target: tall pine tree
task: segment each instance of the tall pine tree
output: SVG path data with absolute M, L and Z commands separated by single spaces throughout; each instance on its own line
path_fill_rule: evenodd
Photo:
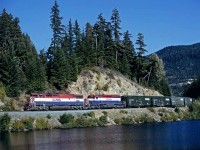
M 48 78 L 51 84 L 60 90 L 64 88 L 66 85 L 67 80 L 66 77 L 66 58 L 64 54 L 64 52 L 62 48 L 62 44 L 64 32 L 64 27 L 62 24 L 62 17 L 60 17 L 60 12 L 58 3 L 55 1 L 54 5 L 51 10 L 51 15 L 50 17 L 51 21 L 51 25 L 50 23 L 53 32 L 53 36 L 51 40 L 51 44 L 48 50 L 47 56 L 48 60 L 47 71 L 48 69 Z

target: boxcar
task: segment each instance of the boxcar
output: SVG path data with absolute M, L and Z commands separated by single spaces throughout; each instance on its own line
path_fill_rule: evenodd
M 171 106 L 171 101 L 170 97 L 160 96 L 151 96 L 152 104 L 153 107 L 166 107 Z
M 130 107 L 128 108 L 133 107 L 150 107 L 151 105 L 151 97 L 149 96 L 122 96 L 121 98 L 122 102 L 127 106 L 125 107 Z
M 184 97 L 171 97 L 172 107 L 181 107 L 185 106 Z
M 188 97 L 184 97 L 184 105 L 187 106 L 189 104 L 193 103 L 193 99 Z

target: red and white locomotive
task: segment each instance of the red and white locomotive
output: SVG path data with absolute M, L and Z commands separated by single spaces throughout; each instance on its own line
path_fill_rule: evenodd
M 84 100 L 83 95 L 71 94 L 44 94 L 32 93 L 30 97 L 29 97 L 25 106 L 24 110 L 53 110 L 72 109 L 87 109 L 106 108 L 122 108 L 125 106 L 124 105 L 121 101 L 121 96 L 119 95 L 89 95 L 87 99 L 85 99 Z
M 28 99 L 24 109 L 27 110 L 47 110 L 72 109 L 83 109 L 85 104 L 83 97 L 83 95 L 69 94 L 44 94 L 32 93 L 30 97 Z

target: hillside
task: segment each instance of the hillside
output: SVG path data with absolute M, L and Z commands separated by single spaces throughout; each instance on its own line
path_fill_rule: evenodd
M 196 43 L 198 44 L 189 45 L 173 46 L 171 46 L 167 47 L 156 52 L 159 57 L 163 60 L 165 69 L 166 71 L 166 75 L 168 79 L 171 89 L 172 87 L 173 94 L 177 96 L 182 94 L 183 90 L 186 85 L 191 83 L 196 77 L 196 76 L 200 74 L 200 43 Z
M 124 76 L 120 73 L 112 70 L 98 67 L 95 67 L 89 70 L 83 70 L 78 77 L 77 82 L 73 82 L 73 83 L 69 85 L 68 90 L 71 93 L 80 94 L 80 93 L 84 95 L 84 97 L 85 97 L 90 94 L 111 94 L 130 95 L 161 95 L 156 91 L 143 87 L 130 80 Z

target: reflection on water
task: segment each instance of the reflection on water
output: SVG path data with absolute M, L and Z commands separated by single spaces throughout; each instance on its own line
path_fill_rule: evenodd
M 74 150 L 124 150 L 146 149 L 144 150 L 167 149 L 200 149 L 200 131 L 199 129 L 200 125 L 200 121 L 184 121 L 182 122 L 161 123 L 151 124 L 146 124 L 126 126 L 120 126 L 98 127 L 91 128 L 71 129 L 59 130 L 61 129 L 54 130 L 36 131 L 26 132 L 4 133 L 0 133 L 0 150 L 63 150 L 67 149 Z

